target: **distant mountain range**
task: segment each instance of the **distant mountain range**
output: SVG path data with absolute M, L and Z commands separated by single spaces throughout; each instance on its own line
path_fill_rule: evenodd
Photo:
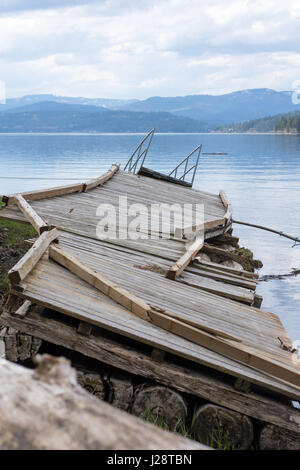
M 144 132 L 155 126 L 157 132 L 207 132 L 221 126 L 228 128 L 228 123 L 239 123 L 243 121 L 251 121 L 271 116 L 300 110 L 300 106 L 292 103 L 291 92 L 280 92 L 268 89 L 253 89 L 240 91 L 217 96 L 209 95 L 193 95 L 178 97 L 152 97 L 145 100 L 121 100 L 98 98 L 93 99 L 78 97 L 80 98 L 61 97 L 53 95 L 32 95 L 7 100 L 6 104 L 0 104 L 0 132 Z
M 46 102 L 33 103 L 31 105 L 8 109 L 4 112 L 0 112 L 0 132 L 21 132 L 32 133 L 37 132 L 41 133 L 60 132 L 81 132 L 85 133 L 108 132 L 146 132 L 155 126 L 156 132 L 199 132 L 203 131 L 200 122 L 186 117 L 175 116 L 170 113 L 156 112 L 147 112 L 149 113 L 126 111 L 119 111 L 109 110 L 102 107 L 51 102 Z

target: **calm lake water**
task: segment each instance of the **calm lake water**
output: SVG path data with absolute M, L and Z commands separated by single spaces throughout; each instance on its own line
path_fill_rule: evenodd
M 154 137 L 147 159 L 147 166 L 162 172 L 168 172 L 197 145 L 203 143 L 203 152 L 228 152 L 225 156 L 202 156 L 194 185 L 195 188 L 217 193 L 223 188 L 232 202 L 234 218 L 272 227 L 300 237 L 300 136 L 270 135 L 179 134 L 158 134 Z M 137 134 L 67 135 L 2 135 L 0 137 L 0 193 L 4 194 L 70 183 L 74 180 L 81 181 L 99 175 L 113 163 L 118 161 L 124 164 L 143 136 Z M 292 247 L 293 242 L 261 230 L 235 225 L 233 234 L 240 237 L 240 244 L 253 250 L 256 258 L 261 259 L 264 265 L 259 274 L 282 274 L 290 272 L 294 268 L 300 268 L 300 246 Z M 259 283 L 257 292 L 264 297 L 262 308 L 278 313 L 292 341 L 300 340 L 300 276 Z

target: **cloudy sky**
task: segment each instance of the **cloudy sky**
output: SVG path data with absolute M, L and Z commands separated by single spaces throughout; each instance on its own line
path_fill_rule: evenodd
M 7 97 L 50 92 L 61 95 L 115 98 L 144 98 L 155 95 L 168 96 L 206 93 L 219 94 L 247 88 L 271 88 L 279 90 L 291 90 L 293 81 L 300 79 L 300 0 L 281 1 L 277 0 L 64 0 L 0 0 L 0 79 L 6 83 Z

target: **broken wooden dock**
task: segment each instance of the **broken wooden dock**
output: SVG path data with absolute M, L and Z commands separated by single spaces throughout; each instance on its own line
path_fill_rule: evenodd
M 210 400 L 262 420 L 266 420 L 292 430 L 299 429 L 299 412 L 283 404 L 279 418 L 272 408 L 272 398 L 238 392 L 217 377 L 213 379 L 209 370 L 232 379 L 239 378 L 263 390 L 296 400 L 300 399 L 300 365 L 289 348 L 291 343 L 277 315 L 255 307 L 256 274 L 209 262 L 192 262 L 204 243 L 189 242 L 176 236 L 177 226 L 171 226 L 171 235 L 168 239 L 160 232 L 155 239 L 151 239 L 151 223 L 146 239 L 99 239 L 96 230 L 98 220 L 96 214 L 98 204 L 110 204 L 119 212 L 119 196 L 126 196 L 129 204 L 143 203 L 149 208 L 154 204 L 198 203 L 204 205 L 204 238 L 206 242 L 231 230 L 232 207 L 224 191 L 214 194 L 200 191 L 162 179 L 122 171 L 116 163 L 106 174 L 92 181 L 74 185 L 3 197 L 6 207 L 0 211 L 0 218 L 4 218 L 31 223 L 40 235 L 25 256 L 8 274 L 11 283 L 10 300 L 1 317 L 2 323 L 55 344 L 61 345 L 125 370 L 166 383 L 169 369 L 171 386 L 205 398 L 211 394 L 204 384 L 214 384 L 216 393 Z M 182 380 L 184 369 L 166 362 L 161 371 L 147 355 L 148 347 L 164 351 L 191 364 L 191 372 Z M 31 309 L 34 304 L 58 313 L 53 318 Z M 113 335 L 113 340 L 101 335 L 100 330 Z M 87 333 L 84 337 L 75 330 L 79 324 L 79 331 Z M 134 345 L 129 347 L 126 338 Z M 117 229 L 124 229 L 121 222 Z

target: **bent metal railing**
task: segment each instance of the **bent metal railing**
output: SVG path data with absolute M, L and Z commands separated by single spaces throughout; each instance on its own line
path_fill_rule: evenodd
M 135 150 L 129 159 L 124 169 L 125 170 L 135 173 L 137 173 L 137 166 L 140 160 L 142 160 L 140 166 L 139 164 L 139 168 L 143 166 L 145 160 L 150 146 L 151 144 L 155 129 L 153 128 L 144 138 Z M 146 147 L 142 151 L 144 144 L 146 144 Z
M 198 165 L 202 147 L 202 144 L 197 147 L 186 157 L 169 173 L 169 176 L 171 176 L 177 179 L 182 181 L 186 181 L 186 176 L 193 170 L 194 170 L 191 181 L 190 182 L 192 186 L 193 184 L 196 173 Z M 194 155 L 195 153 L 196 155 L 196 159 L 195 164 L 188 168 L 191 159 Z M 177 176 L 178 172 L 180 175 L 181 171 L 183 171 L 183 173 L 179 176 Z

